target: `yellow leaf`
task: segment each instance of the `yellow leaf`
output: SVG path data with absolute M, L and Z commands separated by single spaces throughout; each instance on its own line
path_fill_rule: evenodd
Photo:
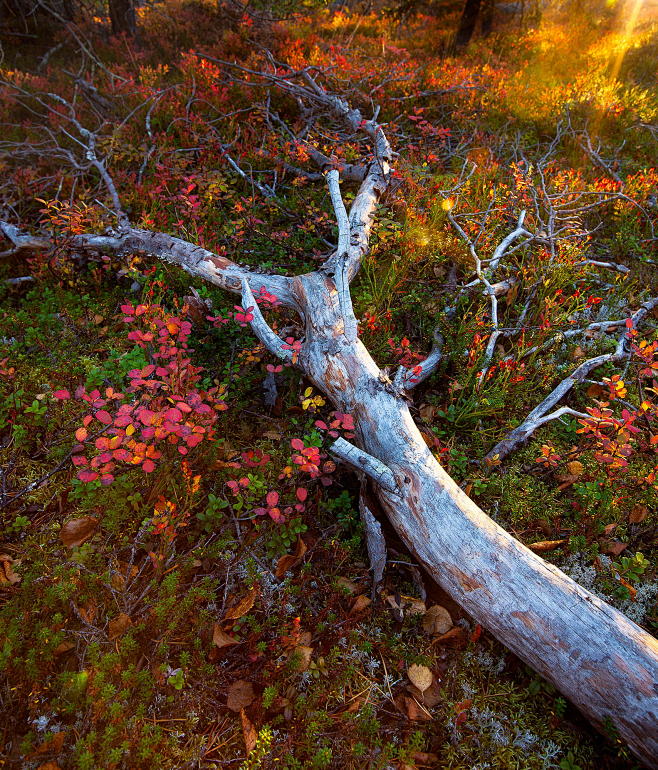
M 421 693 L 428 689 L 431 685 L 433 680 L 433 675 L 430 669 L 424 665 L 412 664 L 408 670 L 408 677 L 412 684 L 419 689 Z
M 560 540 L 544 541 L 540 541 L 529 545 L 529 548 L 536 553 L 540 553 L 554 550 L 563 545 L 568 541 L 565 538 Z
M 578 461 L 574 461 L 567 463 L 567 469 L 569 473 L 578 477 L 583 473 L 584 467 L 582 463 Z

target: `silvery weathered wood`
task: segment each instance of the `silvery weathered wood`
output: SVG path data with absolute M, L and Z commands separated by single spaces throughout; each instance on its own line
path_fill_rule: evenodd
M 326 169 L 329 189 L 339 227 L 339 247 L 318 271 L 295 277 L 255 273 L 209 251 L 169 235 L 132 228 L 122 210 L 113 183 L 108 186 L 120 222 L 117 232 L 104 235 L 77 235 L 71 239 L 75 249 L 120 253 L 144 253 L 172 262 L 218 286 L 241 295 L 246 306 L 254 306 L 252 326 L 259 339 L 276 355 L 290 362 L 294 359 L 258 309 L 254 298 L 263 288 L 301 316 L 306 331 L 296 363 L 310 380 L 332 400 L 336 407 L 354 418 L 357 447 L 345 441 L 337 441 L 333 451 L 368 475 L 383 509 L 405 543 L 435 580 L 478 622 L 561 691 L 599 728 L 609 720 L 637 757 L 650 767 L 658 768 L 658 640 L 525 547 L 495 523 L 451 480 L 431 453 L 409 413 L 406 392 L 414 385 L 405 369 L 393 381 L 378 367 L 359 338 L 348 287 L 368 249 L 376 205 L 390 182 L 392 152 L 382 126 L 320 87 L 309 71 L 302 71 L 303 85 L 292 78 L 260 73 L 263 78 L 343 122 L 348 136 L 360 132 L 369 139 L 374 157 L 357 166 L 351 163 L 343 178 L 361 183 L 348 213 L 345 209 L 339 187 L 340 169 Z M 597 365 L 597 359 L 584 363 L 528 417 L 543 419 L 582 374 Z M 425 379 L 441 360 L 441 342 L 439 338 L 417 379 Z M 526 234 L 521 216 L 516 229 L 502 242 L 497 260 L 514 239 Z M 4 233 L 17 246 L 18 231 L 1 222 Z M 495 309 L 496 287 L 484 281 Z M 600 362 L 623 356 L 623 347 Z M 645 303 L 634 319 L 652 309 Z M 317 152 L 324 167 L 329 159 Z

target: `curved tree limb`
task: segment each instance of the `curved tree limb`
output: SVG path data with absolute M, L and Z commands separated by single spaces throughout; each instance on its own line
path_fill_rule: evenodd
M 571 374 L 561 381 L 541 403 L 533 409 L 518 427 L 514 428 L 506 438 L 496 444 L 485 457 L 485 462 L 491 463 L 499 462 L 531 436 L 536 429 L 548 421 L 546 416 L 557 404 L 575 385 L 584 381 L 591 371 L 609 362 L 618 362 L 629 356 L 626 344 L 627 340 L 626 331 L 619 338 L 615 351 L 597 356 L 581 363 Z M 631 317 L 632 328 L 637 328 L 644 318 L 654 307 L 658 306 L 658 298 L 653 298 L 643 303 L 640 307 Z

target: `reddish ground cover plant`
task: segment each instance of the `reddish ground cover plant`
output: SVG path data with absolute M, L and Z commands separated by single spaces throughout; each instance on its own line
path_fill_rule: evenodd
M 87 482 L 99 479 L 103 485 L 112 483 L 117 464 L 140 467 L 145 473 L 152 473 L 167 452 L 175 447 L 178 454 L 183 456 L 203 441 L 214 437 L 212 429 L 219 412 L 228 408 L 224 401 L 224 389 L 217 385 L 207 390 L 199 390 L 201 368 L 192 364 L 188 342 L 192 326 L 190 322 L 169 314 L 158 304 L 132 306 L 128 304 L 121 306 L 125 323 L 133 326 L 127 338 L 143 349 L 151 364 L 128 372 L 129 384 L 122 393 L 108 387 L 102 395 L 97 389 L 88 393 L 82 385 L 75 391 L 75 398 L 87 403 L 92 411 L 84 417 L 75 435 L 80 443 L 74 447 L 72 461 L 79 468 L 78 479 Z M 56 392 L 54 397 L 61 397 L 61 392 Z

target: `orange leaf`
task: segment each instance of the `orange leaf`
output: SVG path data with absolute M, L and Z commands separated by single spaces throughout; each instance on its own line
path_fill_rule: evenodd
M 254 588 L 236 605 L 226 613 L 224 620 L 235 619 L 239 619 L 248 613 L 253 606 L 257 595 L 257 588 Z
M 219 649 L 229 646 L 240 644 L 240 642 L 225 632 L 218 623 L 215 623 L 213 629 L 213 642 Z
M 115 619 L 109 622 L 108 636 L 111 641 L 123 635 L 132 624 L 130 617 L 125 613 L 120 613 Z
M 243 709 L 241 709 L 240 714 L 242 725 L 243 735 L 247 756 L 256 748 L 258 735 L 256 730 Z

